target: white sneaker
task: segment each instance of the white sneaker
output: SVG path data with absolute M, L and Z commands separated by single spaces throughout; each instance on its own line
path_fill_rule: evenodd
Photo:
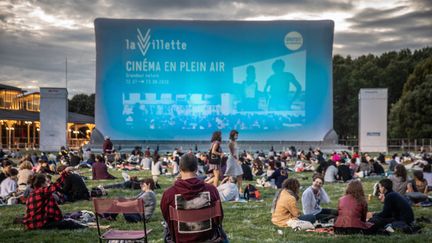
M 393 226 L 389 225 L 385 228 L 386 231 L 390 233 L 394 233 L 396 231 L 391 227 Z
M 125 182 L 130 180 L 130 176 L 126 173 L 128 172 L 123 171 L 121 174 L 124 179 Z

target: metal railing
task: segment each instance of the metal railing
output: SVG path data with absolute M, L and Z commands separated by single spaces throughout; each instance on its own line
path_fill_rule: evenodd
M 402 151 L 417 152 L 423 149 L 427 151 L 432 152 L 432 138 L 411 139 L 403 138 L 399 138 L 395 139 L 388 139 L 387 142 L 388 151 Z M 358 139 L 339 139 L 339 143 L 340 145 L 344 145 L 352 148 L 355 150 L 359 148 L 359 143 Z

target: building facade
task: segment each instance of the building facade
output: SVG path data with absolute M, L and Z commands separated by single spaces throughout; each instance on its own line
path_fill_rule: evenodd
M 14 149 L 21 148 L 30 148 L 34 149 L 39 147 L 40 117 L 40 92 L 28 92 L 16 87 L 0 84 L 0 148 Z M 76 148 L 90 142 L 90 135 L 95 126 L 94 117 L 71 112 L 68 113 L 67 134 L 67 142 L 70 148 Z

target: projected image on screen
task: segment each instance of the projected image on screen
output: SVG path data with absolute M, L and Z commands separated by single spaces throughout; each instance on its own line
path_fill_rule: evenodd
M 297 122 L 303 120 L 305 115 L 305 92 L 306 88 L 305 81 L 306 59 L 305 50 L 301 52 L 269 59 L 236 67 L 233 68 L 234 83 L 242 85 L 237 88 L 242 89 L 242 93 L 238 95 L 239 103 L 237 107 L 237 112 L 254 112 L 267 114 L 269 112 L 287 116 L 298 117 Z
M 287 21 L 269 22 L 168 21 L 96 19 L 95 23 L 97 48 L 96 125 L 101 132 L 118 140 L 208 140 L 214 130 L 221 130 L 227 134 L 229 130 L 236 129 L 241 132 L 243 140 L 321 140 L 332 127 L 331 80 L 331 49 L 333 34 L 333 24 L 328 21 L 306 22 Z
M 138 93 L 123 93 L 123 113 L 126 124 L 132 128 L 147 129 L 171 129 L 190 130 L 219 129 L 232 128 L 241 130 L 274 129 L 286 127 L 300 126 L 304 122 L 305 116 L 304 92 L 305 86 L 305 52 L 278 57 L 233 68 L 233 77 L 237 92 L 233 93 L 222 93 L 219 98 L 212 94 Z M 165 117 L 157 122 L 154 117 Z M 224 118 L 220 118 L 219 114 L 225 114 Z M 270 114 L 274 119 L 267 120 Z M 250 119 L 240 119 L 239 115 L 242 117 Z

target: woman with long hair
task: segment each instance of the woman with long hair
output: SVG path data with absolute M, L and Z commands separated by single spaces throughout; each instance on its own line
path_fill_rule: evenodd
M 297 202 L 299 199 L 300 184 L 298 180 L 294 178 L 290 178 L 283 181 L 281 190 L 278 191 L 273 201 L 272 210 L 272 223 L 280 227 L 288 227 L 287 221 L 294 220 L 298 219 L 308 221 L 312 223 L 315 221 L 315 217 L 312 215 L 300 215 L 300 211 L 297 206 Z
M 105 163 L 104 157 L 101 155 L 97 155 L 96 157 L 96 161 L 92 166 L 92 179 L 95 180 L 115 179 L 117 178 L 108 172 L 108 168 L 106 164 Z
M 402 164 L 397 164 L 393 175 L 389 176 L 389 178 L 393 183 L 393 191 L 397 192 L 403 195 L 405 195 L 407 188 L 409 182 L 407 178 L 407 172 L 405 166 Z
M 243 171 L 241 166 L 241 162 L 239 160 L 239 156 L 237 144 L 236 139 L 237 141 L 238 135 L 238 131 L 234 130 L 233 129 L 230 133 L 229 138 L 230 141 L 228 146 L 230 151 L 230 153 L 228 157 L 226 170 L 225 172 L 225 176 L 230 176 L 236 178 L 237 186 L 240 193 L 241 195 L 242 191 L 242 179 Z
M 409 182 L 407 186 L 406 197 L 410 199 L 413 203 L 418 203 L 429 200 L 428 199 L 428 184 L 426 180 L 424 178 L 423 172 L 419 170 L 415 170 L 414 169 L 413 174 L 414 179 L 410 181 Z
M 335 233 L 343 234 L 362 233 L 368 234 L 372 233 L 371 228 L 373 224 L 366 222 L 366 218 L 368 210 L 368 206 L 361 181 L 357 180 L 352 180 L 348 185 L 344 196 L 339 199 L 338 208 L 338 216 L 334 225 Z
M 221 163 L 223 155 L 222 149 L 221 147 L 222 135 L 221 131 L 215 131 L 212 135 L 211 142 L 210 155 L 209 166 L 209 170 L 213 171 L 214 178 L 213 179 L 213 183 L 216 188 L 218 185 L 220 175 L 221 167 Z

